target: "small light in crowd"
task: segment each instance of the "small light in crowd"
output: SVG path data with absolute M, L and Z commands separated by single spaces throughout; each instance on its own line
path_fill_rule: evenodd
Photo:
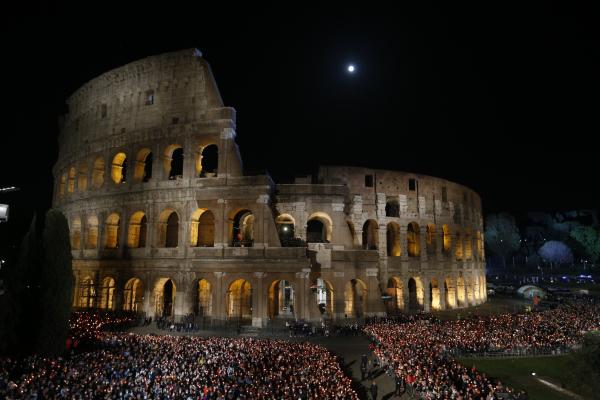
M 286 226 L 284 226 L 283 229 L 283 231 L 288 231 L 288 227 Z
M 536 372 L 531 372 L 532 377 L 533 376 L 536 376 Z

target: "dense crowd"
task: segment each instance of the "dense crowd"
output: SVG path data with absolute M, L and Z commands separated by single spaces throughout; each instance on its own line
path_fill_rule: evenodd
M 523 314 L 507 314 L 475 317 L 459 320 L 441 321 L 430 316 L 402 317 L 402 321 L 392 320 L 373 321 L 365 327 L 365 332 L 373 338 L 373 350 L 382 363 L 393 368 L 397 376 L 409 383 L 424 399 L 493 399 L 508 395 L 517 397 L 510 388 L 504 387 L 501 382 L 495 381 L 473 368 L 468 368 L 458 363 L 450 354 L 454 350 L 476 353 L 490 351 L 523 349 L 528 350 L 562 348 L 571 346 L 581 341 L 584 333 L 591 330 L 600 329 L 600 307 L 596 303 L 583 301 L 574 304 L 564 305 L 552 310 Z
M 293 343 L 277 340 L 240 339 L 160 336 L 119 333 L 102 333 L 100 347 L 95 350 L 61 358 L 51 359 L 34 356 L 17 361 L 8 359 L 0 360 L 0 398 L 13 399 L 241 399 L 358 399 L 351 387 L 351 381 L 341 371 L 337 358 L 323 348 L 309 343 Z

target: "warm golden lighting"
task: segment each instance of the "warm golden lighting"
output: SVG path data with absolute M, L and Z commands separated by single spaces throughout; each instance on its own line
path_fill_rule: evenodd
M 443 252 L 450 255 L 452 242 L 451 238 L 451 234 L 449 226 L 445 223 L 442 228 L 443 230 Z
M 105 163 L 103 158 L 100 157 L 95 160 L 92 173 L 92 185 L 95 189 L 99 189 L 104 184 Z
M 123 152 L 118 152 L 114 157 L 112 162 L 111 171 L 111 177 L 114 183 L 118 184 L 122 183 L 125 179 L 124 175 L 123 170 L 126 164 L 126 154 Z
M 137 211 L 131 216 L 130 220 L 127 241 L 127 246 L 130 248 L 138 248 L 146 246 L 147 220 L 144 211 Z
M 410 222 L 407 228 L 407 249 L 409 257 L 420 257 L 420 232 L 419 225 L 415 222 Z
M 105 248 L 109 249 L 113 249 L 118 247 L 118 243 L 120 230 L 120 216 L 116 213 L 111 213 L 106 220 L 105 231 Z
M 73 219 L 70 230 L 71 230 L 71 248 L 74 250 L 79 250 L 81 247 L 81 218 L 77 217 Z
M 387 225 L 386 231 L 387 253 L 388 257 L 399 257 L 401 254 L 400 226 L 396 222 L 392 222 Z
M 252 301 L 251 297 L 252 289 L 250 283 L 243 279 L 238 279 L 231 283 L 227 295 L 228 304 L 227 305 L 228 317 L 232 318 L 249 319 L 252 317 Z
M 87 230 L 86 249 L 93 249 L 97 248 L 98 244 L 99 222 L 97 216 L 89 216 L 87 222 Z

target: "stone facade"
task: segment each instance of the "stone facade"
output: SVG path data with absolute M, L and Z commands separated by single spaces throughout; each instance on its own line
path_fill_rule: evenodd
M 59 158 L 53 170 L 55 179 L 54 206 L 63 211 L 70 223 L 75 281 L 73 306 L 131 310 L 179 318 L 190 313 L 216 323 L 238 321 L 264 327 L 269 320 L 295 318 L 316 321 L 325 318 L 336 320 L 420 309 L 442 309 L 472 306 L 486 301 L 481 205 L 479 196 L 466 187 L 445 180 L 417 174 L 349 167 L 321 167 L 317 176 L 297 179 L 295 184 L 275 184 L 269 176 L 245 176 L 236 141 L 235 110 L 224 106 L 209 66 L 198 50 L 190 49 L 142 59 L 106 73 L 88 82 L 68 99 L 69 111 L 62 120 Z

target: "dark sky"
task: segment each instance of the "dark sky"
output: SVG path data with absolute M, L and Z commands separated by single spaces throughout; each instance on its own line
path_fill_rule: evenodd
M 221 9 L 183 7 L 115 18 L 117 11 L 99 15 L 95 9 L 73 14 L 68 7 L 50 5 L 32 6 L 4 14 L 0 30 L 2 57 L 2 156 L 0 160 L 0 185 L 21 186 L 20 193 L 0 196 L 0 202 L 11 202 L 17 222 L 0 228 L 1 238 L 16 238 L 35 209 L 42 210 L 50 205 L 52 187 L 50 170 L 57 157 L 57 117 L 64 112 L 65 98 L 82 84 L 108 70 L 146 56 L 196 46 L 210 62 L 225 103 L 238 111 L 238 142 L 247 169 L 267 169 L 276 179 L 313 172 L 318 164 L 346 164 L 417 172 L 442 177 L 470 186 L 481 194 L 486 212 L 597 208 L 599 196 L 594 190 L 597 180 L 598 95 L 599 91 L 598 14 L 583 4 L 522 3 L 517 6 L 468 6 L 422 4 L 418 9 L 378 7 L 376 3 L 351 6 L 347 3 L 329 8 L 293 9 L 265 5 L 242 10 L 230 4 Z M 355 62 L 358 71 L 352 77 L 344 71 L 348 62 Z

